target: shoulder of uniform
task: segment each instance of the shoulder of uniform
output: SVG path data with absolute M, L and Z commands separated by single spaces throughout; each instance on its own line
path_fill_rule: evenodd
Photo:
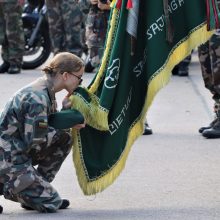
M 48 107 L 49 99 L 49 98 L 46 91 L 44 91 L 28 90 L 31 88 L 27 88 L 27 90 L 23 90 L 15 96 L 14 101 L 14 105 L 16 106 L 20 106 L 21 110 L 25 112 L 30 111 L 35 111 L 39 112 L 43 111 Z

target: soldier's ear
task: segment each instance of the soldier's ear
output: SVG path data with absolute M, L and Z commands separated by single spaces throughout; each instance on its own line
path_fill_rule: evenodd
M 62 74 L 63 80 L 67 80 L 68 78 L 68 74 L 69 73 L 65 72 Z

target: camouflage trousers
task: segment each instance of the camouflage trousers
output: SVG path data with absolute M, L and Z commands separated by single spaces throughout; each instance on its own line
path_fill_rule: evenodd
M 88 47 L 88 52 L 90 63 L 91 61 L 92 66 L 96 67 L 99 65 L 103 55 L 104 49 L 104 45 L 106 38 L 108 23 L 109 15 L 109 11 L 102 11 L 98 10 L 96 11 L 90 10 L 90 11 L 87 17 L 86 26 L 86 43 Z
M 0 43 L 2 46 L 2 52 L 1 50 L 3 60 L 13 64 L 21 65 L 24 51 L 24 39 L 23 26 L 21 17 L 22 11 L 22 6 L 21 6 L 17 3 L 18 1 L 14 2 L 0 2 Z
M 87 55 L 88 51 L 88 48 L 86 42 L 86 34 L 85 36 L 86 32 L 86 26 L 85 21 L 86 23 L 87 14 L 83 13 L 83 19 L 81 25 L 81 37 L 82 47 L 82 51 L 86 53 Z
M 65 51 L 70 52 L 78 56 L 82 55 L 81 29 L 82 13 L 76 0 L 46 0 L 46 4 L 48 9 L 48 18 L 50 33 L 51 40 L 54 54 Z
M 214 34 L 210 39 L 209 41 L 202 45 L 198 48 L 199 60 L 201 65 L 202 75 L 204 82 L 206 88 L 210 90 L 210 91 L 213 95 L 213 98 L 215 102 L 214 109 L 215 112 L 220 110 L 220 36 Z
M 41 212 L 54 212 L 59 208 L 62 203 L 62 201 L 57 191 L 53 187 L 50 183 L 54 178 L 71 149 L 72 141 L 70 133 L 65 131 L 58 131 L 53 137 L 50 146 L 45 143 L 35 147 L 28 154 L 32 161 L 32 165 L 19 169 L 15 172 L 12 170 L 4 175 L 0 176 L 0 188 L 2 185 L 3 189 L 0 189 L 5 198 L 13 201 L 18 202 Z

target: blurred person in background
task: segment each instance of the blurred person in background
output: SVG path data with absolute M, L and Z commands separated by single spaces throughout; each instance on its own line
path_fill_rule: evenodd
M 53 50 L 54 54 L 65 51 L 69 52 L 81 57 L 83 49 L 81 39 L 81 28 L 83 16 L 78 3 L 78 0 L 45 0 L 46 5 L 48 10 L 48 17 L 50 36 Z
M 103 55 L 104 49 L 104 45 L 106 38 L 107 31 L 110 12 L 110 6 L 111 2 L 109 0 L 83 0 L 88 2 L 89 1 L 90 5 L 89 11 L 86 22 L 86 44 L 88 47 L 88 58 L 86 62 L 85 68 L 85 72 L 93 72 L 99 65 L 101 61 Z
M 1 50 L 1 54 L 3 62 L 0 68 L 0 73 L 4 73 L 8 72 L 10 74 L 15 74 L 20 73 L 21 70 L 25 43 L 24 38 L 23 26 L 22 21 L 22 16 L 21 18 L 24 2 L 24 0 L 0 0 L 0 43 L 2 47 Z

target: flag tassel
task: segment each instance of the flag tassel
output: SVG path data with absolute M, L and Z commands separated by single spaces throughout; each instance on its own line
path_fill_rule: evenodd
M 133 8 L 133 5 L 132 0 L 128 0 L 126 8 L 129 9 Z
M 121 9 L 122 5 L 122 0 L 118 0 L 116 4 L 116 8 L 119 9 Z

